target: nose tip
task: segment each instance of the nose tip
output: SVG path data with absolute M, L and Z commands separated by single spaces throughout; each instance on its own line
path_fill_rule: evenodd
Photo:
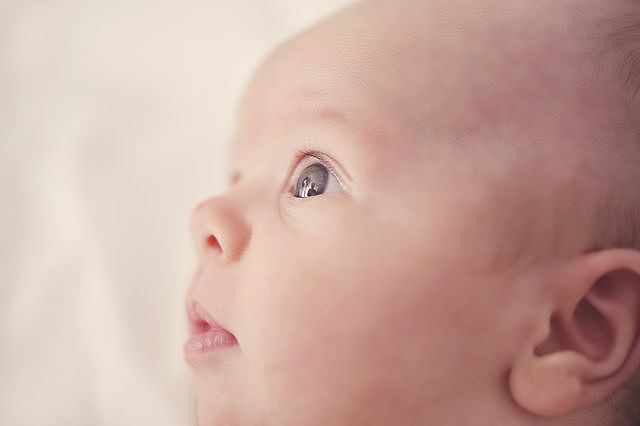
M 221 252 L 221 248 L 218 242 L 218 241 L 214 235 L 210 235 L 206 237 L 205 243 L 205 247 L 206 249 L 210 249 L 217 252 Z
M 212 251 L 221 254 L 222 250 L 219 240 L 214 234 L 214 220 L 211 213 L 210 200 L 205 200 L 196 206 L 193 211 L 191 217 L 191 228 L 194 247 L 198 255 L 202 256 L 205 252 Z
M 197 253 L 201 256 L 213 253 L 222 262 L 233 260 L 239 256 L 247 242 L 249 231 L 237 208 L 230 205 L 231 201 L 222 196 L 218 196 L 201 202 L 194 208 L 191 218 L 191 229 L 193 242 Z

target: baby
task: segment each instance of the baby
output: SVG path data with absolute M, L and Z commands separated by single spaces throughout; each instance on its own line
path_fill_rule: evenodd
M 184 352 L 195 373 L 200 425 L 337 426 L 427 426 L 638 425 L 640 341 L 640 0 L 384 0 L 356 3 L 277 49 L 257 71 L 241 103 L 232 148 L 233 175 L 227 192 L 199 203 L 193 214 L 193 229 L 200 262 L 186 298 L 192 332 Z

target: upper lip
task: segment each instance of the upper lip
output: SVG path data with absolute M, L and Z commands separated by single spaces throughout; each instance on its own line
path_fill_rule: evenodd
M 190 299 L 187 304 L 187 312 L 189 319 L 191 334 L 194 335 L 202 333 L 211 330 L 224 330 L 231 334 L 231 332 L 217 321 L 213 319 L 209 313 L 194 299 Z

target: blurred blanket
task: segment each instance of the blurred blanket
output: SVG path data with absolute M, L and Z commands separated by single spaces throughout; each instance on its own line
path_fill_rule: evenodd
M 182 359 L 182 344 L 187 336 L 182 303 L 195 258 L 189 239 L 188 216 L 195 203 L 222 189 L 227 168 L 226 158 L 234 111 L 241 90 L 256 65 L 274 45 L 347 2 L 343 0 L 233 0 L 117 0 L 106 2 L 90 0 L 34 1 L 0 0 L 0 273 L 0 425 L 20 426 L 127 425 L 181 426 L 194 424 L 189 372 Z

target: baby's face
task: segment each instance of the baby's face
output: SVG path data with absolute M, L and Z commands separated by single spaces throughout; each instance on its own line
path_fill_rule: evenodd
M 570 99 L 528 102 L 560 89 L 513 74 L 455 31 L 446 33 L 446 19 L 423 11 L 419 20 L 390 6 L 356 6 L 282 47 L 265 63 L 251 83 L 242 103 L 232 150 L 233 183 L 225 193 L 201 203 L 194 212 L 194 235 L 200 250 L 200 264 L 188 295 L 235 335 L 238 345 L 209 353 L 194 364 L 197 375 L 198 409 L 201 425 L 467 425 L 469 411 L 492 419 L 494 409 L 489 402 L 499 398 L 505 368 L 518 344 L 519 330 L 527 326 L 526 305 L 536 292 L 526 285 L 536 271 L 498 268 L 509 253 L 506 220 L 511 224 L 528 225 L 526 212 L 536 201 L 517 201 L 516 189 L 528 188 L 530 171 L 553 165 L 535 163 L 544 152 L 529 153 L 528 162 L 510 158 L 509 142 L 544 136 L 526 134 L 524 124 L 547 119 L 542 111 L 563 113 L 540 128 L 551 134 L 574 124 Z M 499 158 L 486 155 L 487 145 L 507 147 Z M 503 103 L 503 99 L 528 99 L 521 104 Z M 534 230 L 528 240 L 535 247 L 537 235 Z M 492 73 L 473 73 L 471 69 L 491 69 Z M 536 64 L 545 53 L 533 52 Z M 528 55 L 521 54 L 513 60 L 527 61 Z M 376 31 L 367 31 L 373 21 Z M 544 190 L 545 181 L 535 181 Z

